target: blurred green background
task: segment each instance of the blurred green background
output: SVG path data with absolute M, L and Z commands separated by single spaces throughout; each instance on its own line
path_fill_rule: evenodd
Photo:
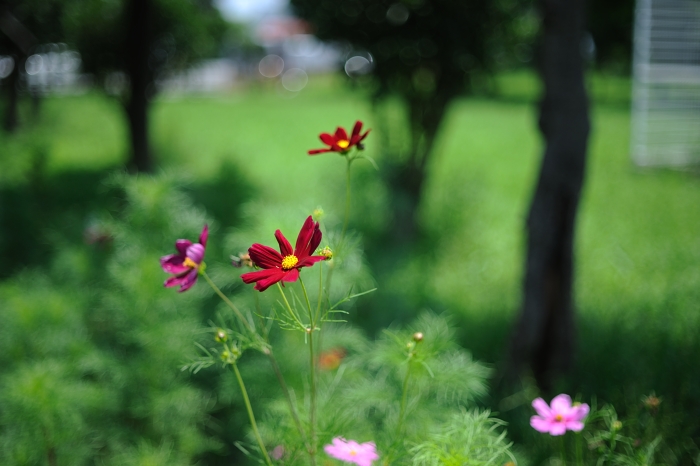
M 204 329 L 221 309 L 215 296 L 201 283 L 184 295 L 163 289 L 158 257 L 171 253 L 175 238 L 196 238 L 206 221 L 212 226 L 206 259 L 212 276 L 234 299 L 250 300 L 250 290 L 242 286 L 228 256 L 246 250 L 252 240 L 270 244 L 276 227 L 292 238 L 302 219 L 319 206 L 325 210 L 324 227 L 337 230 L 343 219 L 345 166 L 336 153 L 307 157 L 306 150 L 321 147 L 317 135 L 361 120 L 372 130 L 365 149 L 381 168 L 387 164 L 381 143 L 381 125 L 365 90 L 334 73 L 310 74 L 302 92 L 282 92 L 274 79 L 249 78 L 224 92 L 165 92 L 154 96 L 150 113 L 150 134 L 155 163 L 154 174 L 128 174 L 124 168 L 130 156 L 129 129 L 120 100 L 89 86 L 80 93 L 42 95 L 40 113 L 27 88 L 20 94 L 17 129 L 0 135 L 0 464 L 105 464 L 114 465 L 236 464 L 244 458 L 236 444 L 246 436 L 242 400 L 230 376 L 212 369 L 193 376 L 179 370 L 197 352 L 193 342 L 209 338 Z M 379 290 L 358 300 L 348 319 L 372 336 L 388 325 L 408 322 L 426 308 L 453 316 L 460 344 L 495 369 L 489 394 L 477 402 L 509 422 L 509 435 L 521 455 L 537 465 L 548 456 L 541 440 L 529 427 L 530 402 L 539 392 L 527 376 L 513 386 L 499 378 L 521 300 L 525 240 L 524 225 L 544 146 L 537 129 L 537 101 L 541 92 L 538 76 L 522 63 L 495 71 L 484 87 L 453 101 L 439 130 L 417 215 L 422 233 L 419 243 L 402 256 L 384 252 L 381 237 L 391 219 L 391 192 L 372 165 L 359 161 L 353 166 L 351 229 L 364 239 L 362 282 Z M 587 78 L 593 116 L 588 167 L 576 235 L 575 303 L 578 334 L 575 370 L 556 388 L 588 400 L 614 404 L 621 415 L 633 416 L 642 409 L 641 398 L 655 392 L 663 401 L 656 421 L 675 460 L 689 465 L 700 444 L 700 379 L 698 375 L 700 315 L 700 186 L 697 170 L 639 169 L 629 159 L 630 120 L 629 37 L 624 36 L 624 48 L 600 48 L 606 66 L 592 66 Z M 253 404 L 261 407 L 271 396 L 270 379 L 254 357 L 242 363 L 244 375 L 259 382 L 250 387 Z M 233 28 L 239 50 L 256 50 Z

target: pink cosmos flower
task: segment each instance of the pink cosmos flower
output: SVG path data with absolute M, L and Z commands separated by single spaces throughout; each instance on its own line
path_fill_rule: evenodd
M 199 243 L 194 243 L 185 239 L 178 239 L 175 244 L 178 254 L 174 254 L 161 257 L 160 262 L 163 270 L 168 273 L 174 274 L 174 276 L 167 279 L 164 284 L 165 287 L 172 287 L 180 285 L 179 292 L 184 292 L 191 288 L 197 280 L 205 252 L 206 244 L 208 236 L 208 226 L 205 225 L 199 237 Z
M 373 461 L 379 459 L 379 456 L 376 452 L 376 446 L 374 442 L 368 442 L 360 444 L 352 440 L 347 441 L 341 437 L 337 437 L 332 440 L 332 444 L 324 446 L 325 452 L 330 456 L 337 459 L 360 466 L 371 466 Z
M 536 430 L 543 433 L 548 433 L 553 436 L 563 435 L 568 430 L 577 432 L 582 430 L 584 426 L 583 419 L 589 414 L 589 406 L 586 404 L 572 404 L 571 398 L 565 394 L 560 394 L 553 399 L 551 403 L 551 407 L 541 398 L 534 399 L 532 404 L 538 415 L 531 417 L 530 422 L 531 426 Z

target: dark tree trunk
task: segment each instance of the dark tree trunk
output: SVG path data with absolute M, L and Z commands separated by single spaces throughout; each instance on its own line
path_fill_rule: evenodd
M 414 242 L 419 235 L 419 230 L 415 215 L 422 195 L 428 161 L 433 153 L 434 144 L 440 125 L 443 121 L 450 96 L 436 95 L 430 100 L 422 99 L 408 102 L 408 114 L 411 144 L 407 160 L 393 166 L 390 170 L 387 181 L 391 192 L 393 221 L 391 223 L 391 231 L 387 232 L 391 237 L 393 243 L 400 247 Z
M 512 345 L 511 361 L 516 374 L 529 363 L 539 386 L 545 390 L 551 388 L 555 377 L 564 373 L 571 367 L 575 341 L 573 298 L 573 250 L 576 215 L 585 172 L 587 144 L 590 127 L 587 97 L 584 84 L 584 66 L 581 47 L 585 20 L 585 0 L 541 0 L 543 24 L 543 36 L 540 60 L 540 70 L 544 84 L 544 96 L 540 106 L 539 126 L 546 143 L 539 178 L 527 221 L 528 235 L 523 307 Z
M 127 59 L 127 73 L 129 77 L 130 91 L 126 105 L 126 112 L 129 124 L 131 144 L 131 157 L 129 163 L 129 167 L 132 171 L 149 172 L 153 170 L 153 162 L 149 142 L 149 127 L 148 112 L 153 82 L 153 75 L 149 67 L 149 53 L 152 41 L 152 33 L 151 29 L 153 9 L 152 0 L 129 0 L 127 7 L 127 17 L 128 29 L 126 49 Z
M 24 66 L 24 60 L 14 56 L 15 62 L 15 66 L 7 80 L 6 84 L 7 88 L 7 100 L 3 122 L 3 129 L 11 134 L 17 130 L 19 123 L 18 113 L 19 97 L 19 88 L 20 72 L 21 66 Z

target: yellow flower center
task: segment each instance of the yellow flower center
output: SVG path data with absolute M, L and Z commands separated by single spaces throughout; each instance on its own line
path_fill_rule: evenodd
M 555 417 L 555 421 L 559 422 L 563 421 L 563 416 L 561 414 L 557 414 Z
M 187 267 L 196 268 L 194 269 L 198 268 L 198 264 L 196 264 L 193 260 L 188 257 L 186 257 L 182 265 Z
M 298 258 L 296 256 L 292 255 L 288 255 L 283 258 L 282 263 L 281 265 L 283 270 L 289 270 L 293 268 L 298 262 Z
M 355 450 L 350 450 L 349 453 L 351 456 L 355 456 L 357 455 L 357 451 Z
M 336 142 L 337 146 L 343 149 L 345 149 L 349 146 L 350 142 L 347 140 L 340 140 Z

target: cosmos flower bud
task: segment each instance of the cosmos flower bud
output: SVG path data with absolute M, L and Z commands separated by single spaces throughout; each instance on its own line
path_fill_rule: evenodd
M 321 218 L 325 215 L 324 211 L 321 207 L 317 207 L 317 208 L 313 210 L 312 215 L 313 220 L 317 222 L 321 220 Z
M 319 253 L 320 255 L 324 257 L 326 261 L 331 260 L 333 257 L 333 251 L 329 248 L 331 247 L 325 246 Z
M 417 332 L 413 334 L 413 341 L 415 341 L 417 343 L 423 342 L 424 336 L 422 332 Z
M 613 431 L 617 431 L 621 430 L 622 426 L 622 422 L 618 420 L 617 420 L 613 422 L 611 427 Z
M 245 252 L 240 252 L 237 256 L 231 255 L 232 266 L 239 268 L 244 267 L 253 268 L 254 265 L 250 257 L 249 253 Z
M 660 405 L 661 401 L 662 400 L 653 394 L 643 398 L 643 403 L 645 407 L 653 413 L 655 413 L 658 409 Z
M 226 342 L 228 338 L 227 334 L 223 329 L 219 328 L 217 330 L 214 338 L 216 342 L 223 343 L 221 342 Z

